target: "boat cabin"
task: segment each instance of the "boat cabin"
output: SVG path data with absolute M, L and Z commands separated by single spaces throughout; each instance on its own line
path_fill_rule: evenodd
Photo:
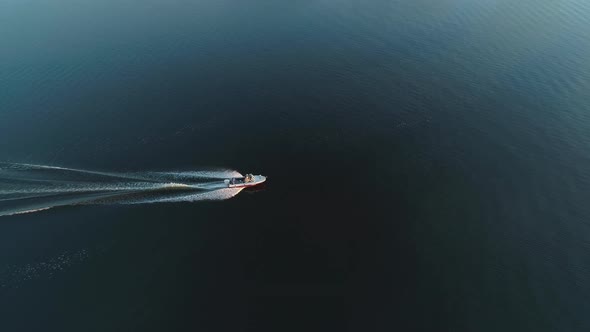
M 230 180 L 230 184 L 233 185 L 238 184 L 249 183 L 254 181 L 254 176 L 251 174 L 246 174 L 246 176 L 241 178 L 231 178 Z

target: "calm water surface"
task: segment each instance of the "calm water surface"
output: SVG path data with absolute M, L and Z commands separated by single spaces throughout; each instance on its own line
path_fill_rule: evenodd
M 435 1 L 384 0 L 231 1 L 227 0 L 171 1 L 6 0 L 0 3 L 0 161 L 58 166 L 114 172 L 176 171 L 220 167 L 269 175 L 266 187 L 218 202 L 74 206 L 0 218 L 0 330 L 5 331 L 501 331 L 588 331 L 590 327 L 590 4 L 583 0 L 457 0 Z

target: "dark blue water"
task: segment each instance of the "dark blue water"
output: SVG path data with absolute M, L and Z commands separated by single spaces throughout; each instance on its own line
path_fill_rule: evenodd
M 590 5 L 582 0 L 313 1 L 78 1 L 8 0 L 0 3 L 0 161 L 112 172 L 185 171 L 222 168 L 269 175 L 267 186 L 222 201 L 64 206 L 32 213 L 0 217 L 0 331 L 396 331 L 585 331 L 590 329 L 590 60 Z

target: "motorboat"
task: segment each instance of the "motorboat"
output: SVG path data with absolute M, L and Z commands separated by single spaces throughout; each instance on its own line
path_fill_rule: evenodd
M 250 187 L 261 184 L 266 181 L 266 177 L 261 175 L 246 174 L 244 177 L 236 177 L 224 180 L 225 184 L 230 188 L 235 188 Z

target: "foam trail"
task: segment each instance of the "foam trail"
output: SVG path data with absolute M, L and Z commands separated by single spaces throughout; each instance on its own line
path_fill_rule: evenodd
M 170 172 L 154 172 L 148 173 L 157 176 L 171 176 L 178 179 L 200 179 L 204 178 L 219 179 L 224 179 L 234 177 L 242 177 L 243 175 L 236 171 L 230 170 L 215 170 L 213 171 L 192 171 Z
M 37 187 L 25 189 L 21 188 L 16 188 L 0 190 L 0 195 L 21 194 L 30 195 L 52 193 L 58 194 L 65 193 L 88 192 L 113 191 L 153 190 L 164 189 L 200 188 L 198 185 L 191 185 L 176 183 L 146 183 L 140 182 L 138 183 L 124 183 L 112 185 L 90 184 L 84 184 L 76 186 L 68 185 L 70 186 Z
M 49 166 L 26 164 L 0 163 L 0 216 L 28 213 L 46 210 L 57 206 L 99 204 L 136 204 L 170 202 L 190 202 L 228 199 L 238 194 L 242 188 L 228 188 L 222 179 L 242 176 L 237 171 L 221 169 L 171 172 L 144 172 L 126 173 L 104 172 Z
M 23 214 L 38 212 L 51 209 L 53 207 L 45 207 L 41 208 L 27 210 L 23 210 L 5 211 L 0 212 L 0 216 L 7 216 Z
M 124 204 L 140 204 L 172 202 L 189 202 L 204 201 L 225 200 L 231 198 L 235 196 L 245 188 L 225 188 L 223 189 L 219 189 L 198 193 L 183 194 L 179 195 L 168 196 L 164 196 L 153 198 L 142 198 L 135 200 L 122 200 L 117 203 Z
M 128 179 L 142 180 L 147 181 L 152 181 L 147 177 L 143 177 L 138 173 L 122 173 L 106 172 L 86 170 L 53 166 L 41 165 L 30 164 L 8 163 L 0 163 L 0 171 L 6 170 L 19 171 L 31 171 L 40 170 L 57 171 L 61 171 L 77 173 L 89 175 L 95 175 L 115 178 Z
M 30 213 L 47 210 L 55 207 L 82 204 L 92 202 L 110 197 L 124 196 L 133 192 L 126 192 L 116 193 L 109 192 L 105 193 L 78 194 L 71 196 L 65 196 L 59 195 L 42 197 L 41 199 L 32 199 L 30 198 L 24 199 L 19 202 L 11 202 L 11 204 L 5 205 L 3 204 L 0 209 L 0 216 L 6 216 Z

